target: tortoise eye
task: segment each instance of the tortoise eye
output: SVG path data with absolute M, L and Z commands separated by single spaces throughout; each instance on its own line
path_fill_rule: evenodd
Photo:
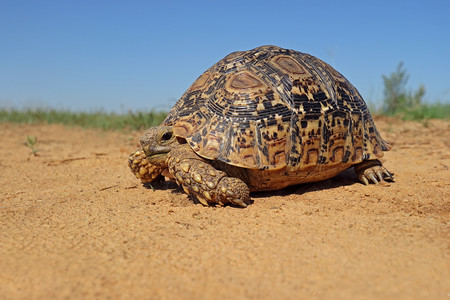
M 172 139 L 173 135 L 173 133 L 169 131 L 167 132 L 165 132 L 161 137 L 161 141 L 168 141 Z

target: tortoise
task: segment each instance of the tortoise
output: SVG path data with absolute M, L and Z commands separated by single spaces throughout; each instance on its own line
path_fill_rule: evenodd
M 141 147 L 129 156 L 129 165 L 133 173 L 144 183 L 160 180 L 165 176 L 182 186 L 183 190 L 204 205 L 217 204 L 229 204 L 246 207 L 250 200 L 250 192 L 276 190 L 292 185 L 328 179 L 353 166 L 360 181 L 367 184 L 385 180 L 393 180 L 393 176 L 378 159 L 391 147 L 380 135 L 361 95 L 347 79 L 328 64 L 311 55 L 275 46 L 262 46 L 251 50 L 233 52 L 208 69 L 196 80 L 177 102 L 161 125 L 148 129 L 140 140 Z

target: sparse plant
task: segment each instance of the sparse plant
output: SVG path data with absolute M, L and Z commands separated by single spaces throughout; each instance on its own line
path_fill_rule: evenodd
M 383 75 L 384 89 L 384 94 L 383 113 L 390 115 L 394 115 L 399 113 L 406 114 L 421 108 L 423 101 L 422 101 L 425 94 L 425 87 L 421 84 L 416 91 L 407 90 L 406 86 L 409 78 L 409 75 L 404 67 L 403 62 L 399 62 L 396 70 L 388 76 Z
M 24 142 L 24 145 L 30 148 L 33 155 L 36 156 L 37 156 L 38 149 L 35 146 L 37 142 L 37 137 L 33 135 L 28 135 L 27 138 L 26 142 Z

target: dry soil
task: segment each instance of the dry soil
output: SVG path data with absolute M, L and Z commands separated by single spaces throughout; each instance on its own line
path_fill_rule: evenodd
M 205 207 L 192 201 L 170 183 L 156 192 L 139 184 L 128 169 L 126 156 L 135 149 L 140 132 L 107 132 L 54 125 L 34 125 L 0 124 L 0 299 L 254 299 L 450 299 L 450 122 L 434 120 L 425 123 L 405 122 L 394 119 L 378 118 L 376 123 L 384 138 L 393 143 L 393 149 L 385 154 L 382 163 L 395 174 L 395 183 L 367 186 L 357 183 L 353 171 L 349 170 L 335 178 L 321 182 L 301 185 L 274 192 L 253 194 L 254 203 L 245 209 L 230 207 Z M 38 137 L 36 157 L 24 143 L 29 134 Z

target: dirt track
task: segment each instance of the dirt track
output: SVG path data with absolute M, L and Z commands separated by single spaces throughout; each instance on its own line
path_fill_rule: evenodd
M 0 299 L 74 299 L 105 298 L 140 299 L 287 299 L 313 298 L 376 299 L 450 299 L 450 123 L 445 121 L 431 121 L 425 124 L 388 119 L 377 119 L 376 123 L 383 136 L 395 146 L 383 158 L 384 165 L 396 175 L 396 182 L 377 186 L 365 186 L 355 182 L 355 175 L 350 170 L 330 180 L 288 188 L 279 192 L 253 194 L 254 203 L 245 209 L 229 207 L 205 207 L 194 203 L 172 186 L 154 192 L 141 186 L 128 170 L 126 158 L 135 147 L 140 133 L 106 132 L 59 126 L 0 124 Z M 24 143 L 28 134 L 37 136 L 38 156 L 33 156 Z

